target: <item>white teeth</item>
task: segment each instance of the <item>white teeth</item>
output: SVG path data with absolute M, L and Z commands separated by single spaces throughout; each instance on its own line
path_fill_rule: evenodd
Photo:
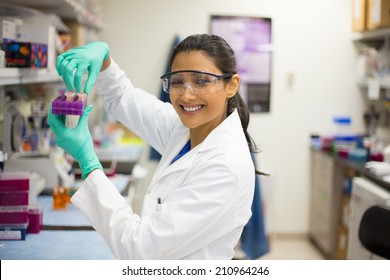
M 201 109 L 203 107 L 201 106 L 187 107 L 183 106 L 184 110 L 189 112 L 193 112 Z

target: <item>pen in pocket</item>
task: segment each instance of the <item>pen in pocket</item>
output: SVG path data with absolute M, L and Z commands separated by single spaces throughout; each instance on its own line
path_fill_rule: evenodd
M 159 196 L 157 199 L 157 211 L 159 211 L 161 207 L 161 199 Z

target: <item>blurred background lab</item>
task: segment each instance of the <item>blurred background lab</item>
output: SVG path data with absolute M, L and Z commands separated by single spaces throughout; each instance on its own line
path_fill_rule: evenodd
M 165 73 L 170 52 L 176 43 L 190 34 L 213 33 L 223 36 L 235 51 L 242 81 L 240 90 L 251 111 L 249 131 L 260 150 L 255 159 L 258 169 L 270 175 L 259 176 L 257 197 L 261 204 L 253 223 L 261 229 L 250 233 L 257 251 L 251 254 L 241 242 L 237 246 L 236 259 L 380 259 L 389 257 L 389 240 L 382 237 L 389 232 L 390 175 L 390 0 L 295 0 L 242 0 L 193 1 L 75 0 L 0 0 L 0 159 L 1 163 L 0 192 L 0 259 L 113 259 L 111 253 L 83 216 L 68 202 L 69 198 L 80 185 L 78 166 L 60 149 L 55 146 L 55 140 L 47 123 L 47 111 L 51 102 L 65 86 L 55 70 L 55 58 L 60 52 L 97 40 L 108 42 L 112 56 L 135 85 L 166 101 L 168 97 L 163 94 L 159 77 Z M 143 197 L 160 157 L 136 135 L 106 114 L 94 88 L 86 101 L 94 105 L 89 124 L 98 156 L 119 190 L 137 212 L 141 209 Z M 84 252 L 76 246 L 79 241 L 90 245 L 90 251 Z M 368 210 L 373 223 L 366 225 L 363 218 Z M 55 249 L 47 252 L 48 245 Z M 75 116 L 70 122 L 78 122 Z

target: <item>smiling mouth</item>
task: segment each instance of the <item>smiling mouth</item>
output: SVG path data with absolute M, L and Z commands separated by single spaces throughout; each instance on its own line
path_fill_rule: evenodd
M 181 108 L 186 112 L 191 112 L 189 113 L 200 111 L 204 106 L 205 105 L 190 106 L 186 106 L 180 105 Z

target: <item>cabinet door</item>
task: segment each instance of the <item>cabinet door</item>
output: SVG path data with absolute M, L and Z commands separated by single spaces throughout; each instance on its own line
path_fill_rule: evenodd
M 311 189 L 310 234 L 318 246 L 328 255 L 332 254 L 333 247 L 332 232 L 332 196 L 334 172 L 334 161 L 332 157 L 319 151 L 312 151 L 312 172 Z

